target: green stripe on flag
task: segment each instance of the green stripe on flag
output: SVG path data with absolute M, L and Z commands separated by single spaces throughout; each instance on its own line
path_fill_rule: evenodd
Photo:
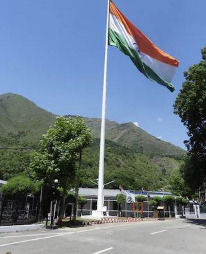
M 160 84 L 166 87 L 172 92 L 174 91 L 174 88 L 172 84 L 168 82 L 163 79 L 158 75 L 148 66 L 144 63 L 143 62 L 139 56 L 139 55 L 135 50 L 130 48 L 124 38 L 119 34 L 115 32 L 111 29 L 109 29 L 109 44 L 110 46 L 114 46 L 116 47 L 126 55 L 128 55 L 132 61 L 141 73 L 143 73 L 147 78 Z

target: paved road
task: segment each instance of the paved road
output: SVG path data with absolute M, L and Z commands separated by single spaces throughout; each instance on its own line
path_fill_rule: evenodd
M 141 253 L 142 254 L 206 254 L 206 224 L 203 224 L 198 221 L 176 220 L 169 220 L 167 221 L 158 221 L 138 222 L 119 224 L 108 224 L 98 225 L 74 229 L 61 229 L 52 231 L 48 230 L 43 230 L 39 231 L 4 234 L 0 234 L 0 254 L 12 253 L 13 254 L 76 254 L 99 254 L 103 253 L 108 254 L 118 254 L 122 253 L 135 254 Z

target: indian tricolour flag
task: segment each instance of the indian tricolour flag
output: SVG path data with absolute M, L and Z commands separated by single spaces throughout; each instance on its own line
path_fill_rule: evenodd
M 170 83 L 177 67 L 178 67 L 179 61 L 173 57 L 163 51 L 159 48 L 132 24 L 117 8 L 112 1 L 110 1 L 109 26 L 109 45 L 115 46 L 125 54 L 129 56 L 135 65 L 147 78 L 160 84 L 167 87 L 170 91 L 174 91 L 174 86 Z

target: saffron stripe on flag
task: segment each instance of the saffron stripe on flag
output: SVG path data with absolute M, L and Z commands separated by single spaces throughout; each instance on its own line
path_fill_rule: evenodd
M 129 35 L 132 36 L 138 45 L 140 51 L 150 56 L 155 59 L 170 65 L 177 67 L 179 63 L 179 61 L 173 57 L 163 51 L 159 48 L 153 43 L 128 20 L 118 9 L 111 0 L 110 3 L 110 13 L 113 15 L 122 23 L 126 30 Z

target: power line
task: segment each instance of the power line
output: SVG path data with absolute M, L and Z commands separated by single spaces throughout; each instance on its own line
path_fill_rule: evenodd
M 24 147 L 12 147 L 14 148 L 8 147 L 0 147 L 0 150 L 35 150 L 38 148 Z

